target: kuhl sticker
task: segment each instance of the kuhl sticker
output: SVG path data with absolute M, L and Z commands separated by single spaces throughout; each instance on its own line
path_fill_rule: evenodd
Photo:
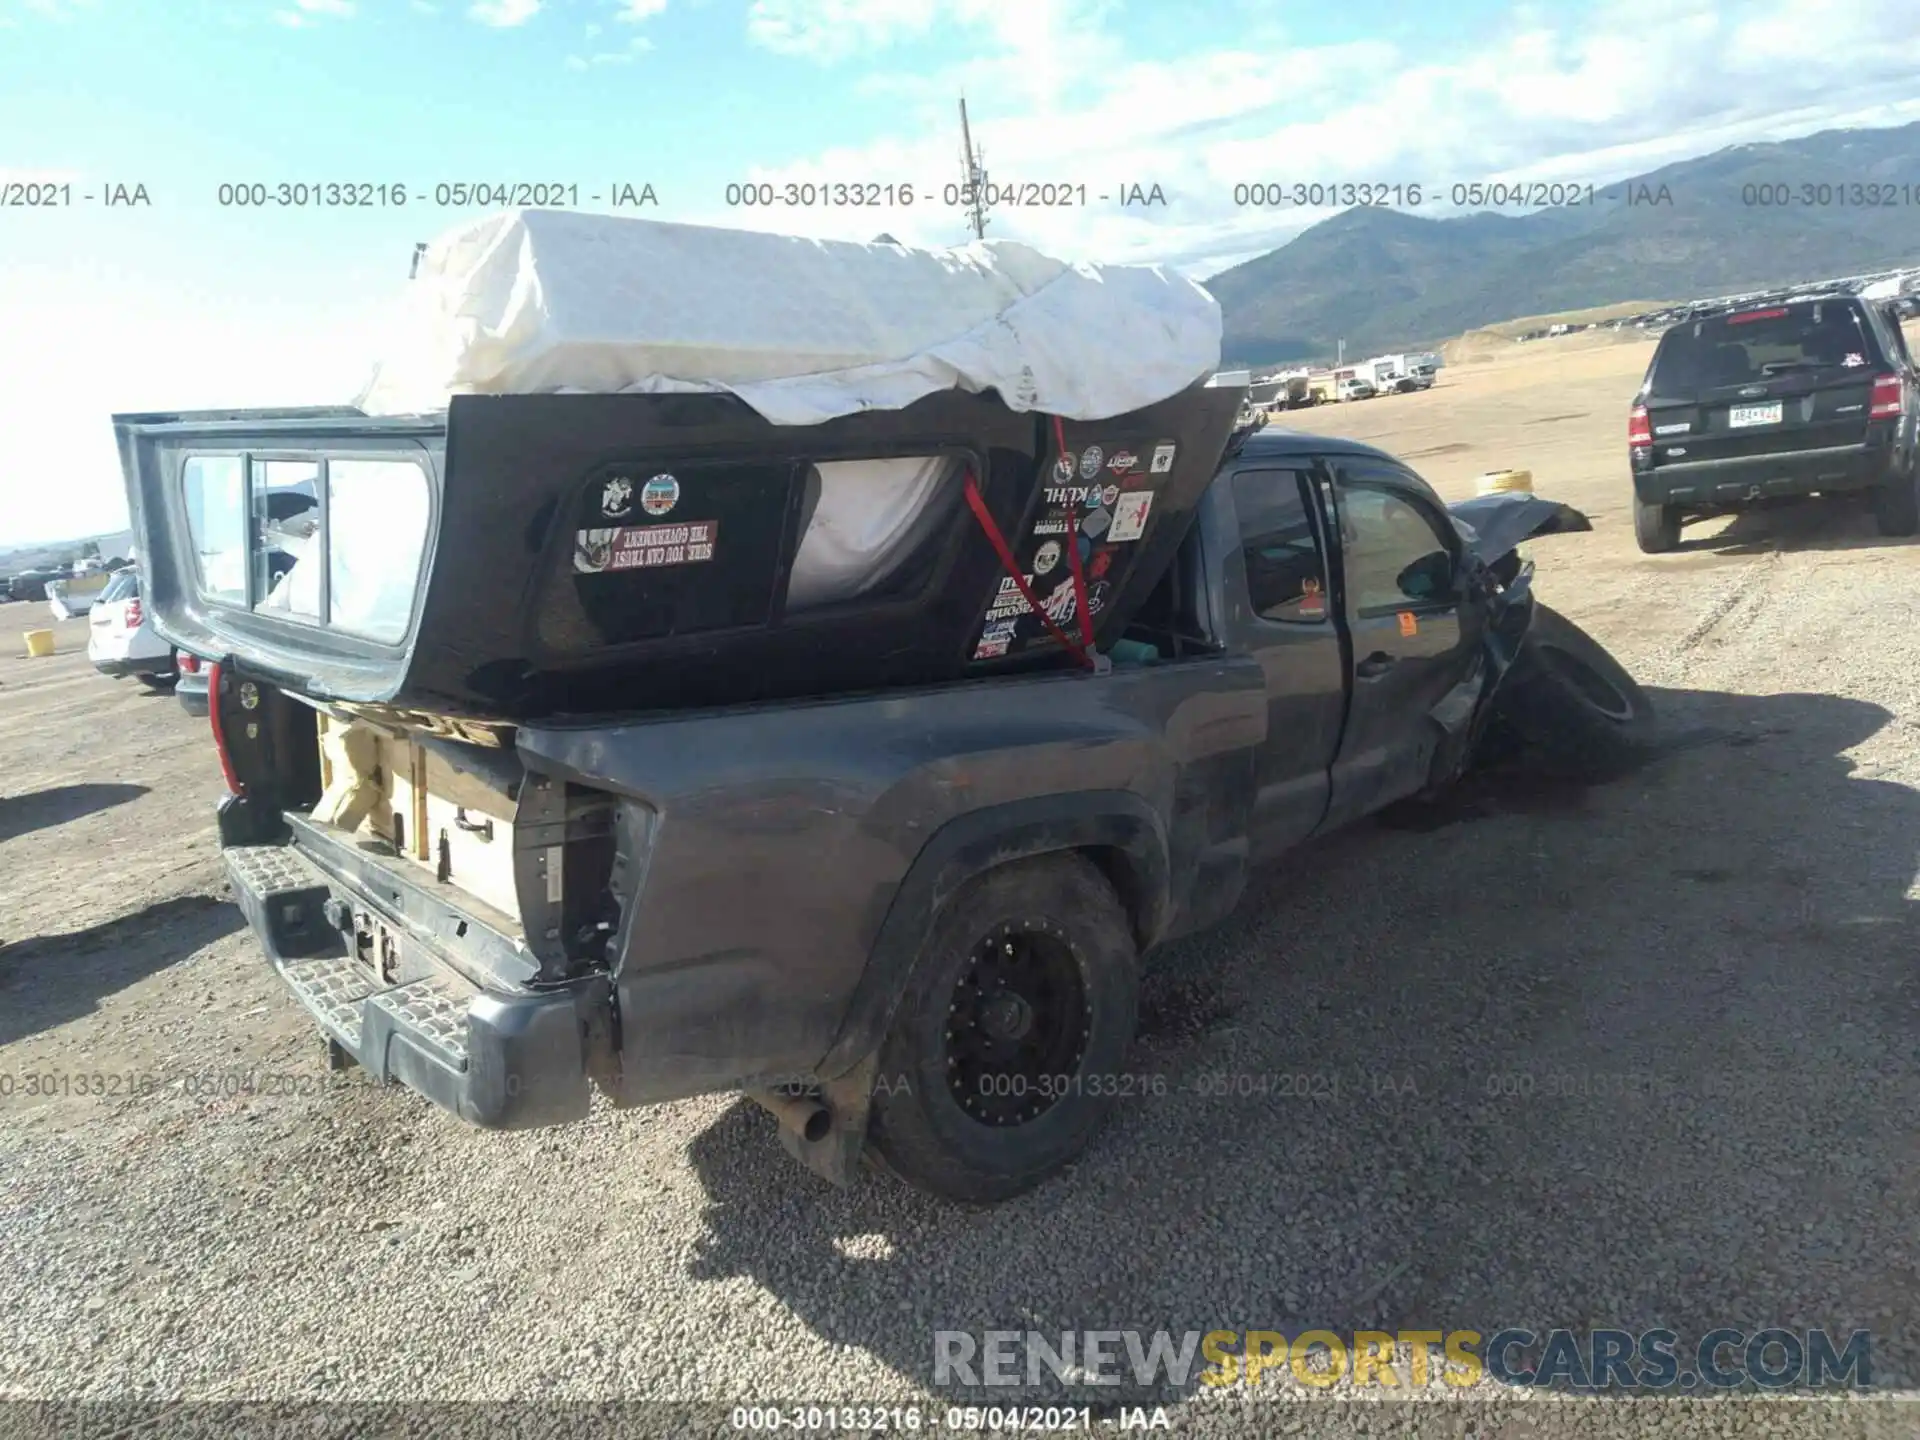
M 574 561 L 575 573 L 590 574 L 701 563 L 713 559 L 718 522 L 709 520 L 654 526 L 583 530 L 577 533 Z

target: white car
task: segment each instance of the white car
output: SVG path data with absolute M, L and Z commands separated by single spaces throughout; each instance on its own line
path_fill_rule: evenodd
M 131 567 L 117 571 L 90 609 L 88 657 L 98 672 L 115 677 L 133 676 L 154 689 L 164 689 L 176 683 L 178 672 L 176 656 L 170 644 L 155 633 L 139 596 L 137 570 Z
M 1373 384 L 1364 378 L 1354 377 L 1340 381 L 1337 392 L 1338 400 L 1343 401 L 1351 401 L 1372 398 L 1377 392 Z

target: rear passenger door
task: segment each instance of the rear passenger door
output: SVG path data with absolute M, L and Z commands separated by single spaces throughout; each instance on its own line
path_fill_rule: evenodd
M 1320 524 L 1305 471 L 1287 468 L 1251 468 L 1237 472 L 1231 479 L 1247 588 L 1247 609 L 1235 607 L 1234 644 L 1259 661 L 1264 673 L 1269 717 L 1268 740 L 1256 762 L 1257 791 L 1252 829 L 1252 856 L 1256 861 L 1271 858 L 1307 837 L 1323 821 L 1330 793 L 1330 769 L 1338 743 L 1345 706 L 1345 669 Z
M 1354 820 L 1424 787 L 1441 734 L 1428 712 L 1470 673 L 1479 658 L 1484 617 L 1477 603 L 1463 603 L 1461 542 L 1455 528 L 1424 482 L 1402 467 L 1373 458 L 1336 456 L 1326 462 L 1340 539 L 1339 605 L 1351 638 L 1352 699 L 1333 774 L 1329 826 Z

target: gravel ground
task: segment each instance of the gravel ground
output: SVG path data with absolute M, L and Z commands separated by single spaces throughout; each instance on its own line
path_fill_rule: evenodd
M 1880 542 L 1860 514 L 1812 506 L 1737 524 L 1672 560 L 1638 558 L 1625 525 L 1617 450 L 1550 492 L 1591 508 L 1597 531 L 1537 545 L 1544 596 L 1596 632 L 1652 687 L 1666 736 L 1659 756 L 1628 778 L 1592 790 L 1487 776 L 1446 802 L 1326 839 L 1257 884 L 1231 923 L 1158 956 L 1145 999 L 1139 1068 L 1166 1091 L 1129 1101 L 1084 1163 L 1058 1182 L 993 1212 L 949 1209 L 876 1177 L 844 1194 L 814 1181 L 779 1152 L 769 1116 L 731 1097 L 616 1114 L 546 1134 L 479 1134 L 401 1091 L 321 1071 L 316 1040 L 220 894 L 206 802 L 219 784 L 202 722 L 92 676 L 74 656 L 0 662 L 0 709 L 12 744 L 0 796 L 0 1074 L 137 1073 L 153 1088 L 121 1097 L 0 1095 L 0 1396 L 49 1400 L 599 1401 L 1005 1403 L 1005 1393 L 933 1388 L 934 1330 L 1623 1328 L 1869 1329 L 1878 1395 L 1920 1394 L 1920 1080 L 1913 885 L 1920 828 L 1920 546 Z M 1157 1397 L 1181 1434 L 1916 1434 L 1920 1407 L 1884 1398 L 1843 1403 L 1524 1400 L 1407 1404 L 1331 1400 L 1269 1376 L 1256 1391 Z M 724 1409 L 624 1412 L 628 1433 L 730 1430 Z M 1308 1098 L 1209 1094 L 1223 1077 L 1307 1076 Z M 1590 380 L 1607 433 L 1643 358 Z M 395 1425 L 495 1424 L 503 1413 L 414 1410 Z M 1500 396 L 1552 416 L 1570 409 L 1564 386 Z M 47 800 L 55 786 L 144 788 Z M 222 1078 L 246 1073 L 266 1089 L 222 1095 Z M 1472 418 L 1472 375 L 1452 408 Z

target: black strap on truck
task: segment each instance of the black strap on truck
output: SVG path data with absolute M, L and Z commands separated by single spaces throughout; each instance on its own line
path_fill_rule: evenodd
M 1021 597 L 1050 633 L 1088 669 L 1097 672 L 1104 668 L 1095 652 L 1092 621 L 1087 609 L 1087 590 L 1077 544 L 1076 506 L 1070 501 L 1066 506 L 1066 544 L 1081 635 L 1079 642 L 1070 637 L 1040 605 L 1022 572 L 1010 546 L 989 512 L 970 468 L 965 477 L 965 496 L 968 505 Z M 1060 455 L 1066 454 L 1062 421 L 1056 415 L 1052 420 Z

